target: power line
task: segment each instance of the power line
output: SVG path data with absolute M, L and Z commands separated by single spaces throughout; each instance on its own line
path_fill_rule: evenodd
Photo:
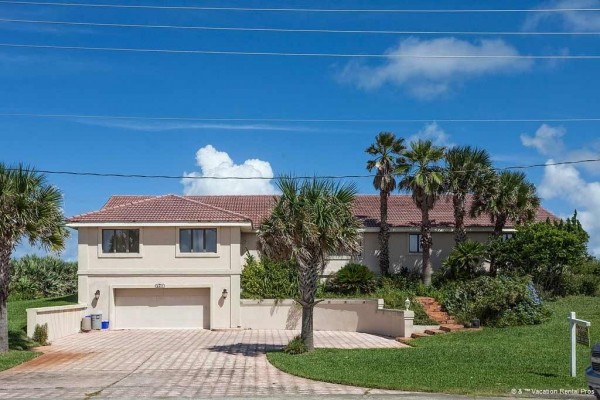
M 321 53 L 299 52 L 260 52 L 238 51 L 208 50 L 161 49 L 137 48 L 97 47 L 75 46 L 41 45 L 31 44 L 0 43 L 0 47 L 48 49 L 93 51 L 116 52 L 154 53 L 177 54 L 220 55 L 262 56 L 283 57 L 310 57 L 333 58 L 396 58 L 400 59 L 404 58 L 408 59 L 412 58 L 425 59 L 541 59 L 584 60 L 593 60 L 600 59 L 600 55 L 530 55 L 508 54 L 482 55 L 469 55 L 413 54 L 409 53 L 401 54 L 379 54 L 359 53 L 355 54 L 343 53 Z
M 216 11 L 259 12 L 295 12 L 318 13 L 545 13 L 576 12 L 587 12 L 600 11 L 600 8 L 543 8 L 521 9 L 333 9 L 311 8 L 263 8 L 241 7 L 220 7 L 198 6 L 162 6 L 107 4 L 81 3 L 51 2 L 21 1 L 0 0 L 0 4 L 29 5 L 71 7 L 117 8 L 126 9 L 179 10 Z
M 67 118 L 77 119 L 120 120 L 163 121 L 215 122 L 260 122 L 283 123 L 421 123 L 426 122 L 461 123 L 469 122 L 478 123 L 514 123 L 537 122 L 600 122 L 600 117 L 548 118 L 509 118 L 505 119 L 495 118 L 486 119 L 478 118 L 474 119 L 464 118 L 456 118 L 452 119 L 442 118 L 414 119 L 360 119 L 356 118 L 348 119 L 341 118 L 333 119 L 303 118 L 221 118 L 199 117 L 159 117 L 137 116 L 111 115 L 69 114 L 18 113 L 6 112 L 0 112 L 0 117 L 16 117 L 56 119 Z
M 293 176 L 293 177 L 282 176 L 270 177 L 252 177 L 230 176 L 192 176 L 170 175 L 157 175 L 135 174 L 88 172 L 74 171 L 40 170 L 36 168 L 36 172 L 47 174 L 81 176 L 105 177 L 122 178 L 151 179 L 169 179 L 214 180 L 267 180 L 285 178 L 283 179 L 301 180 L 318 178 L 319 179 L 348 179 L 373 178 L 375 174 L 353 175 Z M 498 171 L 502 171 L 514 169 L 527 169 L 541 167 L 564 165 L 569 165 L 593 162 L 600 162 L 600 158 L 596 159 L 571 160 L 567 161 L 548 163 L 505 167 L 492 169 Z M 6 168 L 17 172 L 18 168 Z M 459 172 L 470 172 L 469 171 L 456 171 Z
M 509 35 L 516 36 L 576 36 L 583 35 L 587 36 L 600 35 L 600 32 L 557 32 L 507 31 L 408 31 L 386 30 L 348 30 L 326 29 L 303 29 L 281 28 L 253 27 L 227 27 L 205 26 L 167 25 L 137 24 L 111 23 L 68 21 L 36 20 L 18 19 L 8 19 L 0 18 L 0 22 L 9 23 L 40 24 L 54 25 L 126 28 L 167 29 L 190 30 L 217 31 L 267 32 L 290 33 L 318 33 L 353 34 L 407 35 L 483 35 L 505 36 Z

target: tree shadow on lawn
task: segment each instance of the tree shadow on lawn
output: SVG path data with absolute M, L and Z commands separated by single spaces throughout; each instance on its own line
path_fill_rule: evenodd
M 238 342 L 238 343 L 227 345 L 217 345 L 206 348 L 210 351 L 216 352 L 220 352 L 233 355 L 242 355 L 250 357 L 256 357 L 262 355 L 264 355 L 269 352 L 278 351 L 282 350 L 285 345 L 264 344 L 252 343 L 244 343 Z
M 9 338 L 9 349 L 14 350 L 29 350 L 34 347 L 38 346 L 38 344 L 26 336 L 26 333 L 22 331 L 9 330 L 8 334 Z

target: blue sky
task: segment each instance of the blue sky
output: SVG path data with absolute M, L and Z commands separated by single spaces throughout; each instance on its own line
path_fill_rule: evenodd
M 599 122 L 464 123 L 435 121 L 446 119 L 497 119 L 598 117 L 599 60 L 401 59 L 321 58 L 154 54 L 0 48 L 0 113 L 17 113 L 121 116 L 308 119 L 423 119 L 429 122 L 309 123 L 165 121 L 0 116 L 0 160 L 7 163 L 25 162 L 40 169 L 153 174 L 254 174 L 349 175 L 365 173 L 363 150 L 380 130 L 392 131 L 405 138 L 428 137 L 443 145 L 470 144 L 488 149 L 499 167 L 600 156 Z M 1 42 L 43 45 L 328 53 L 384 53 L 504 55 L 600 54 L 598 36 L 365 35 L 310 33 L 235 32 L 67 26 L 0 22 Z M 205 11 L 75 8 L 0 4 L 0 18 L 15 19 L 144 24 L 282 28 L 441 31 L 541 31 L 600 32 L 600 13 L 405 14 L 357 13 L 252 13 Z M 584 166 L 550 167 L 527 170 L 530 179 L 537 184 L 545 206 L 563 217 L 577 208 L 592 236 L 591 250 L 600 255 L 600 170 L 597 163 Z M 205 193 L 270 191 L 269 182 L 228 185 L 215 184 L 184 186 L 179 180 L 142 180 L 62 176 L 50 176 L 50 181 L 63 189 L 68 216 L 99 208 L 111 194 L 182 193 L 186 190 Z M 180 5 L 328 8 L 441 8 L 440 1 L 366 1 L 254 1 L 178 1 Z M 485 8 L 600 8 L 600 0 L 524 1 L 485 1 Z M 446 0 L 443 8 L 480 8 L 483 2 Z M 369 179 L 357 180 L 361 193 L 374 193 Z M 75 250 L 72 243 L 64 256 L 73 257 Z M 30 251 L 22 246 L 17 254 Z

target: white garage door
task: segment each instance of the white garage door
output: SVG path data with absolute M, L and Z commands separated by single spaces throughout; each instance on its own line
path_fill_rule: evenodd
M 115 318 L 114 327 L 118 329 L 153 328 L 210 328 L 210 294 L 209 289 L 186 288 L 167 288 L 161 289 L 145 288 L 137 289 L 115 289 Z

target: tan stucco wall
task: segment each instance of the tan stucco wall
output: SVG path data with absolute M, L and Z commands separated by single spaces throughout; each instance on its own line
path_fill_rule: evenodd
M 394 337 L 409 337 L 412 333 L 414 313 L 410 311 L 383 309 L 383 300 L 348 300 L 332 299 L 322 301 L 314 308 L 314 330 L 362 332 Z M 277 301 L 273 300 L 242 300 L 242 327 L 253 329 L 301 329 L 301 307 L 292 300 Z
M 63 337 L 80 332 L 81 323 L 86 307 L 85 303 L 78 305 L 70 305 L 53 307 L 35 308 L 27 309 L 27 336 L 32 338 L 36 325 L 40 325 L 48 324 L 48 342 Z
M 389 245 L 390 247 L 390 259 L 392 271 L 398 272 L 403 266 L 407 267 L 420 269 L 422 256 L 420 253 L 414 254 L 409 252 L 409 234 L 418 233 L 418 229 L 413 232 L 391 232 Z M 454 232 L 432 232 L 433 244 L 433 248 L 431 260 L 434 269 L 440 268 L 444 259 L 447 257 L 454 246 Z M 377 232 L 363 232 L 363 250 L 361 256 L 356 261 L 363 263 L 368 266 L 373 272 L 379 273 L 378 261 L 379 243 Z M 241 258 L 242 266 L 247 252 L 258 257 L 256 233 L 242 233 Z M 350 257 L 337 257 L 331 259 L 325 270 L 325 275 L 332 274 L 351 261 Z M 488 240 L 490 233 L 486 232 L 469 232 L 467 236 L 470 239 L 484 242 Z
M 210 255 L 183 256 L 177 252 L 178 246 L 178 231 L 176 227 L 128 227 L 140 230 L 140 255 L 105 255 L 101 253 L 101 227 L 79 227 L 79 279 L 79 302 L 89 304 L 89 311 L 102 311 L 104 320 L 114 319 L 114 291 L 118 288 L 154 287 L 159 283 L 168 288 L 187 287 L 209 288 L 211 301 L 210 313 L 211 329 L 239 327 L 240 323 L 240 275 L 241 268 L 240 245 L 240 227 L 218 227 L 217 239 L 218 243 L 217 253 Z M 96 301 L 93 296 L 98 289 L 101 297 Z M 225 300 L 222 296 L 223 289 L 227 289 L 228 296 Z

